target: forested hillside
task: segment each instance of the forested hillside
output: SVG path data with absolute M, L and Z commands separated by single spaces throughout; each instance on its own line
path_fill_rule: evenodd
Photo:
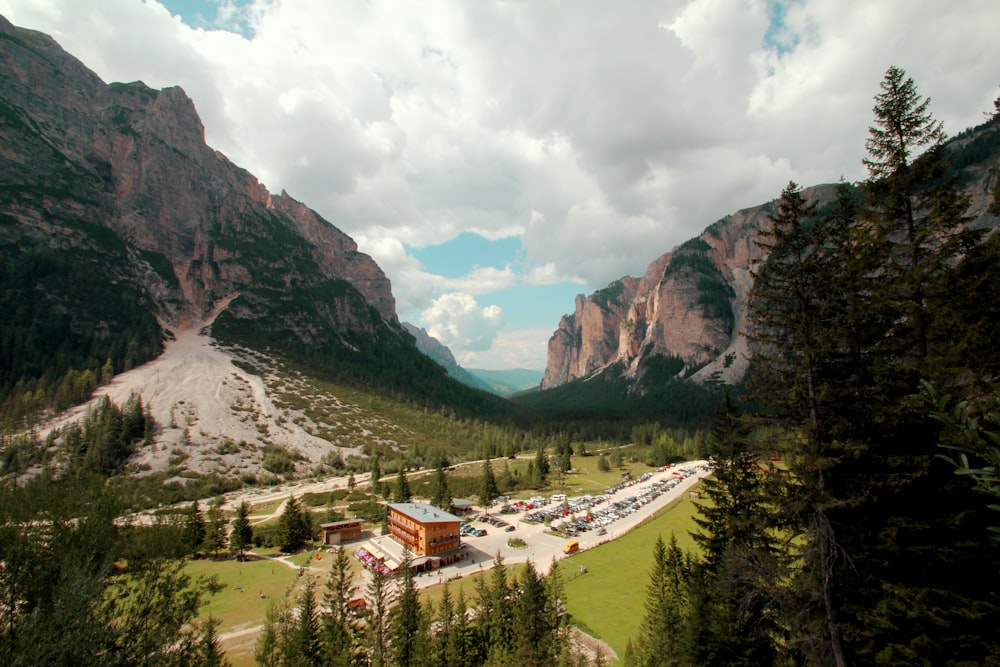
M 864 162 L 870 172 L 859 197 L 844 183 L 833 206 L 821 209 L 806 201 L 795 182 L 783 189 L 763 240 L 770 258 L 758 266 L 751 302 L 751 396 L 758 409 L 739 418 L 737 404 L 727 401 L 717 416 L 709 444 L 717 467 L 699 523 L 700 554 L 691 561 L 667 546 L 656 552 L 646 620 L 627 664 L 987 665 L 1000 662 L 1000 559 L 993 527 L 1000 524 L 996 408 L 1000 393 L 996 303 L 1000 302 L 1000 235 L 967 226 L 969 205 L 943 144 L 944 132 L 911 78 L 894 66 L 887 71 L 878 94 Z M 987 147 L 1000 137 L 1000 98 L 995 115 L 980 131 Z M 993 160 L 991 212 L 1000 213 L 997 161 Z M 783 464 L 767 463 L 777 453 Z

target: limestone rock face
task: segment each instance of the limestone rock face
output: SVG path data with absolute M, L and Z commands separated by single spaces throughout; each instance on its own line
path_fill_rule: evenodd
M 752 285 L 751 270 L 753 263 L 764 256 L 755 242 L 763 225 L 768 225 L 767 205 L 739 211 L 711 225 L 700 236 L 654 259 L 640 278 L 626 277 L 588 297 L 577 295 L 574 314 L 564 316 L 548 344 L 548 360 L 542 388 L 551 388 L 616 367 L 629 378 L 641 378 L 650 358 L 667 357 L 683 361 L 682 373 L 701 380 L 713 378 L 732 382 L 740 379 L 747 366 L 745 341 L 739 334 L 746 322 L 745 303 Z M 832 195 L 832 186 L 819 186 L 806 191 L 806 197 L 827 197 Z
M 203 319 L 219 303 L 238 295 L 232 305 L 235 316 L 251 319 L 273 317 L 306 343 L 356 332 L 366 333 L 385 325 L 399 329 L 389 282 L 380 268 L 352 239 L 286 193 L 273 197 L 257 179 L 205 144 L 204 128 L 190 98 L 178 87 L 155 90 L 140 82 L 107 85 L 44 34 L 14 27 L 0 16 L 0 160 L 1 216 L 17 224 L 0 229 L 0 242 L 89 246 L 110 233 L 123 261 L 105 278 L 140 283 L 163 327 L 172 328 Z

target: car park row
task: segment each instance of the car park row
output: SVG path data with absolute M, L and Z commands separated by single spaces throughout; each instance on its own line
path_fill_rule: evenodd
M 614 495 L 623 489 L 641 484 L 651 479 L 655 473 L 648 472 L 636 479 L 610 487 L 600 496 L 587 495 L 576 498 L 566 498 L 560 495 L 560 501 L 553 508 L 531 511 L 523 518 L 540 523 L 549 520 L 551 529 L 570 537 L 596 528 L 601 535 L 606 532 L 605 528 L 616 520 L 633 513 L 677 485 L 686 477 L 697 472 L 694 468 L 674 469 L 672 477 L 642 486 L 638 492 L 623 499 L 612 502 Z M 593 508 L 605 502 L 610 502 L 608 506 L 597 510 Z M 658 472 L 670 471 L 670 466 L 663 466 Z M 564 519 L 564 523 L 558 524 L 554 522 Z

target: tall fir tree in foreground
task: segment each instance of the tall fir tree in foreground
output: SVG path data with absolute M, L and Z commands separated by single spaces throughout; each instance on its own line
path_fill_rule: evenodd
M 398 597 L 390 615 L 389 627 L 392 649 L 392 664 L 396 667 L 415 667 L 423 664 L 427 653 L 427 625 L 416 589 L 412 564 L 412 557 L 409 551 L 404 548 L 403 558 L 398 571 Z
M 790 473 L 777 515 L 793 539 L 788 555 L 796 561 L 778 604 L 784 650 L 807 662 L 821 664 L 950 664 L 987 662 L 997 649 L 986 628 L 997 620 L 997 559 L 975 528 L 978 509 L 936 455 L 937 431 L 918 393 L 922 379 L 949 387 L 978 376 L 973 360 L 956 346 L 956 323 L 971 324 L 980 316 L 954 298 L 964 261 L 979 253 L 978 236 L 964 227 L 966 202 L 947 175 L 942 129 L 902 69 L 888 70 L 875 106 L 876 123 L 870 130 L 866 205 L 856 208 L 841 187 L 835 207 L 822 215 L 807 209 L 797 187 L 786 188 L 763 243 L 770 256 L 759 270 L 750 303 L 754 398 L 766 408 L 785 438 L 775 449 L 783 451 Z
M 361 632 L 361 628 L 350 605 L 356 594 L 357 589 L 347 550 L 338 547 L 331 564 L 331 569 L 324 600 L 327 611 L 322 617 L 321 640 L 324 664 L 334 667 L 348 667 L 355 664 Z
M 684 637 L 689 615 L 689 584 L 691 565 L 690 558 L 678 547 L 675 535 L 671 535 L 670 541 L 666 545 L 659 536 L 654 546 L 652 567 L 649 576 L 644 604 L 645 611 L 634 646 L 634 650 L 629 667 L 668 667 L 688 664 L 684 649 Z
M 752 666 L 775 663 L 775 630 L 772 622 L 774 587 L 780 572 L 775 520 L 776 470 L 763 470 L 768 464 L 759 457 L 750 435 L 750 428 L 738 414 L 727 391 L 714 419 L 709 442 L 709 451 L 714 460 L 714 474 L 703 481 L 704 501 L 697 505 L 695 541 L 701 548 L 701 557 L 692 564 L 689 585 L 691 603 L 686 625 L 687 640 L 684 650 L 692 664 L 718 664 Z

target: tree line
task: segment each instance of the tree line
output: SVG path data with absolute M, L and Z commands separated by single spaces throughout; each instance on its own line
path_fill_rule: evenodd
M 682 554 L 673 542 L 657 545 L 648 591 L 645 619 L 625 662 L 631 665 L 983 665 L 1000 663 L 1000 558 L 994 533 L 997 486 L 998 328 L 1000 236 L 970 226 L 968 201 L 949 166 L 944 133 L 913 81 L 898 67 L 889 67 L 877 93 L 864 162 L 870 177 L 857 188 L 841 182 L 833 205 L 820 210 L 794 182 L 784 188 L 761 242 L 769 257 L 755 268 L 755 285 L 750 300 L 752 358 L 750 383 L 753 411 L 742 416 L 730 400 L 719 409 L 709 443 L 715 459 L 715 480 L 707 482 L 696 534 L 700 555 Z M 984 131 L 1000 134 L 1000 100 Z M 770 464 L 771 454 L 781 455 L 781 467 Z M 1000 213 L 995 187 L 992 214 Z
M 590 665 L 588 657 L 569 639 L 569 621 L 565 609 L 560 567 L 554 562 L 548 575 L 541 575 L 530 560 L 517 576 L 510 573 L 498 554 L 491 569 L 477 579 L 475 598 L 467 601 L 461 588 L 455 597 L 446 583 L 440 601 L 434 606 L 421 601 L 415 586 L 411 555 L 407 553 L 394 579 L 377 572 L 369 573 L 362 593 L 344 549 L 337 550 L 325 592 L 307 585 L 292 608 L 285 604 L 272 605 L 255 649 L 256 664 L 269 667 L 301 665 L 388 667 L 455 667 L 523 665 L 527 667 L 557 665 L 568 667 Z M 597 663 L 602 664 L 604 658 L 598 654 Z

